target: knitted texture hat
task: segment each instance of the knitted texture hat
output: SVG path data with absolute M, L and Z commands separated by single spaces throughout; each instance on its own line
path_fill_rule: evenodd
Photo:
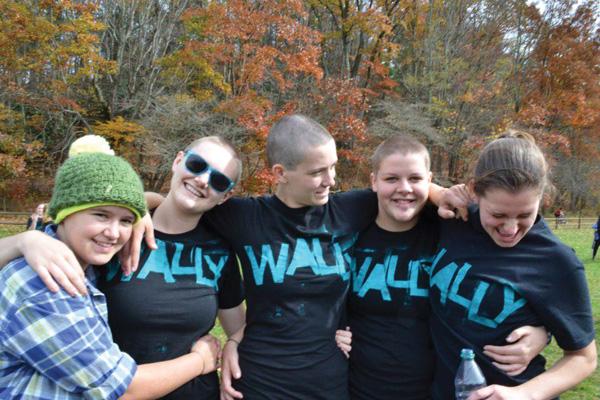
M 127 208 L 134 213 L 136 222 L 146 213 L 146 205 L 143 193 L 143 186 L 141 180 L 128 162 L 117 156 L 107 154 L 105 149 L 95 149 L 91 145 L 89 149 L 72 154 L 57 171 L 52 197 L 49 204 L 48 213 L 57 224 L 73 213 L 94 207 L 111 205 Z

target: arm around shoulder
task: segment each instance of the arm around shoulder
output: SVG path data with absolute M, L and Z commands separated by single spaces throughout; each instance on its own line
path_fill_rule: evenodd
M 54 292 L 59 291 L 59 285 L 72 295 L 87 293 L 83 270 L 72 251 L 62 242 L 49 236 L 42 232 L 34 230 L 30 230 L 16 235 L 0 239 L 0 265 L 6 265 L 10 260 L 23 256 L 44 282 L 48 289 Z

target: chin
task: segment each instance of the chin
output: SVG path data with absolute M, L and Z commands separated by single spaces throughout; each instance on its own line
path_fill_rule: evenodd
M 81 259 L 88 265 L 103 265 L 109 262 L 114 256 L 119 251 L 114 251 L 116 252 L 89 255 Z
M 497 238 L 493 238 L 494 242 L 500 247 L 507 248 L 511 248 L 515 246 L 521 241 L 522 237 L 520 237 L 516 239 L 509 242 L 505 241 L 502 241 Z
M 411 212 L 407 213 L 408 212 L 403 212 L 399 213 L 393 214 L 393 219 L 398 222 L 405 223 L 411 222 L 415 217 L 415 213 Z

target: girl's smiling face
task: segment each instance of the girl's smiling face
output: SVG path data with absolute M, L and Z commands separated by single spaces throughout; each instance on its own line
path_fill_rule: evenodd
M 60 238 L 73 252 L 84 269 L 89 265 L 102 265 L 108 263 L 130 238 L 135 217 L 131 211 L 125 208 L 116 206 L 100 206 L 80 211 L 66 217 L 59 225 L 57 233 Z
M 508 248 L 513 247 L 518 244 L 531 228 L 535 222 L 538 212 L 541 196 L 540 190 L 536 188 L 525 188 L 520 190 L 515 193 L 499 188 L 488 189 L 483 196 L 477 196 L 477 200 L 480 208 L 480 220 L 483 227 L 486 232 L 494 241 L 498 246 Z

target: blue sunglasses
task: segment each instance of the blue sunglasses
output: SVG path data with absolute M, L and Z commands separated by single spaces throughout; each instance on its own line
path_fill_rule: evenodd
M 184 165 L 189 172 L 195 175 L 200 175 L 208 171 L 209 175 L 208 184 L 216 191 L 222 193 L 231 190 L 235 184 L 231 179 L 221 172 L 211 167 L 204 158 L 190 150 L 185 152 Z

